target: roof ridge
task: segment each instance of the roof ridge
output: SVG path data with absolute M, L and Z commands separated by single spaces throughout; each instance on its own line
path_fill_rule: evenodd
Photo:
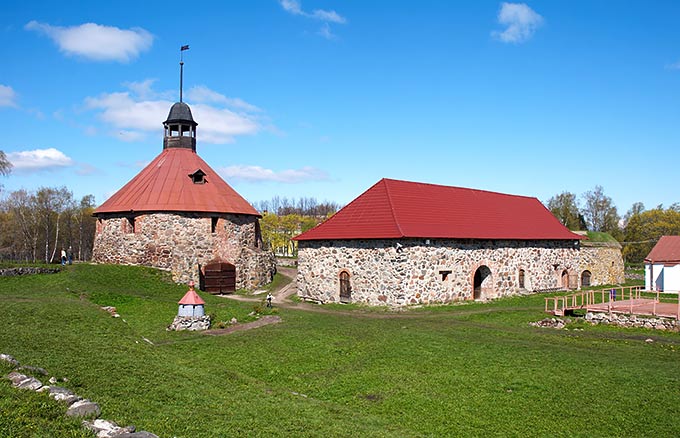
M 481 192 L 511 197 L 518 198 L 539 199 L 535 196 L 525 195 L 521 195 L 513 194 L 490 190 L 471 188 L 472 187 L 454 186 L 434 183 L 415 181 L 404 180 L 389 178 L 383 178 L 383 180 L 390 181 L 405 183 L 410 184 L 415 184 L 440 187 L 444 188 L 451 189 L 467 190 L 475 192 Z
M 387 195 L 387 199 L 390 207 L 390 211 L 395 224 L 397 229 L 402 237 L 405 235 L 397 218 L 395 213 L 394 206 L 392 202 L 391 193 L 389 189 L 389 185 L 387 183 L 388 179 L 384 178 L 383 179 L 383 183 L 384 181 L 385 188 Z

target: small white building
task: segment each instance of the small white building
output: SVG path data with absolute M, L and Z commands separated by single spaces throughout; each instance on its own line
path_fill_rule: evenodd
M 680 291 L 680 236 L 662 236 L 654 247 L 645 259 L 645 289 L 650 290 L 670 292 Z

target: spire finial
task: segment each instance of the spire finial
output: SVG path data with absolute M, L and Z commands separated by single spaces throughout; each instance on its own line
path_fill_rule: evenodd
M 183 64 L 184 66 L 183 57 L 183 51 L 188 50 L 189 50 L 189 45 L 182 45 L 180 49 L 180 97 L 179 101 L 182 102 L 183 100 Z

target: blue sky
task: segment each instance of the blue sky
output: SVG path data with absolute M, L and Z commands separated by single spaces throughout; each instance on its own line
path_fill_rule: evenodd
M 78 198 L 91 193 L 99 204 L 130 180 L 162 150 L 162 123 L 178 95 L 180 46 L 186 44 L 184 94 L 198 124 L 198 153 L 251 203 L 278 197 L 309 197 L 346 204 L 383 177 L 482 189 L 537 197 L 543 201 L 565 190 L 579 195 L 601 184 L 623 215 L 635 201 L 651 207 L 679 202 L 677 172 L 680 153 L 680 1 L 536 1 L 521 3 L 490 1 L 397 1 L 287 0 L 165 2 L 124 1 L 10 2 L 0 16 L 2 68 L 0 72 L 0 113 L 4 126 L 1 147 L 15 166 L 12 175 L 0 179 L 5 194 L 11 190 L 66 186 Z

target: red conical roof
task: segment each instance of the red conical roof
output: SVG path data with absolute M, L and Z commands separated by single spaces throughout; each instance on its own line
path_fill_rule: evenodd
M 136 176 L 95 210 L 94 214 L 121 212 L 156 212 L 161 211 L 188 212 L 233 213 L 260 216 L 258 212 L 232 188 L 203 160 L 193 150 L 181 148 L 166 148 Z M 201 170 L 204 175 L 204 183 L 196 183 L 192 176 Z
M 183 305 L 202 305 L 206 303 L 195 291 L 192 286 L 186 293 L 183 298 L 177 303 Z
M 537 198 L 512 195 L 472 189 L 389 179 L 382 179 L 326 221 L 294 238 L 299 241 L 311 240 L 361 239 L 428 238 L 473 239 L 552 240 L 576 240 L 584 238 L 569 231 Z

